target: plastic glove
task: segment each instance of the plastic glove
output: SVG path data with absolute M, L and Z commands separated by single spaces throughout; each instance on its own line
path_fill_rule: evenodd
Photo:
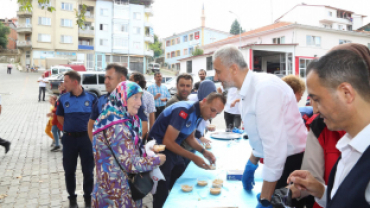
M 255 184 L 254 179 L 254 175 L 255 171 L 258 167 L 258 163 L 257 165 L 255 165 L 249 160 L 248 160 L 242 177 L 242 181 L 244 189 L 248 191 L 252 190 Z
M 245 132 L 244 131 L 237 128 L 237 127 L 234 127 L 233 131 L 232 129 L 232 132 L 241 134 Z
M 256 195 L 258 203 L 256 207 L 257 208 L 267 208 L 263 206 L 260 202 L 260 194 L 261 193 L 257 194 L 257 197 Z M 274 207 L 270 204 L 270 205 L 266 207 L 268 208 L 272 208 Z

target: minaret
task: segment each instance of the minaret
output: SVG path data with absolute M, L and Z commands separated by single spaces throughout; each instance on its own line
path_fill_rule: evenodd
M 201 21 L 201 39 L 202 43 L 201 44 L 203 47 L 204 43 L 204 36 L 205 20 L 204 6 L 204 2 L 203 4 L 202 10 Z

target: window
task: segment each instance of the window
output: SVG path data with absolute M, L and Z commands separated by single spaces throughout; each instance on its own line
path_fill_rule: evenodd
M 43 17 L 39 17 L 38 20 L 38 24 L 41 25 L 51 25 L 51 18 Z
M 212 56 L 208 57 L 206 59 L 206 69 L 207 71 L 212 70 L 213 70 Z
M 38 41 L 41 42 L 51 42 L 51 36 L 47 34 L 38 34 Z
M 103 68 L 102 65 L 102 63 L 103 55 L 97 55 L 97 69 L 100 70 Z M 96 82 L 96 75 L 95 77 L 95 84 Z
M 175 39 L 172 39 L 171 41 L 171 45 L 175 45 Z
M 114 31 L 117 32 L 127 32 L 128 25 L 126 24 L 114 24 Z
M 348 31 L 352 31 L 352 25 L 347 25 L 347 29 Z
M 99 27 L 101 31 L 108 31 L 108 24 L 100 24 L 100 27 Z
M 332 17 L 332 12 L 330 10 L 328 13 L 329 18 L 330 17 Z
M 94 54 L 86 54 L 87 58 L 87 62 L 86 64 L 87 70 L 93 70 L 94 68 Z
M 186 35 L 187 36 L 183 36 L 183 42 L 187 42 L 188 40 L 188 36 Z
M 172 52 L 171 53 L 171 58 L 175 57 L 175 51 L 174 51 Z
M 104 84 L 105 80 L 105 75 L 103 74 L 98 74 L 98 83 L 100 84 Z
M 57 68 L 53 68 L 52 70 L 52 74 L 59 74 L 58 69 Z
M 96 74 L 85 74 L 83 75 L 82 84 L 87 85 L 96 85 L 97 83 L 97 78 Z
M 100 9 L 100 15 L 103 16 L 108 16 L 108 9 Z
M 308 59 L 300 58 L 299 61 L 299 69 L 300 77 L 305 78 L 306 76 L 306 69 L 308 65 L 311 61 L 313 59 Z
M 73 25 L 72 20 L 68 19 L 61 19 L 61 26 L 68 27 L 73 27 Z
M 38 4 L 39 8 L 46 7 L 51 7 L 51 0 L 49 3 L 45 3 L 39 4 L 41 3 Z
M 306 38 L 307 44 L 306 42 L 307 46 L 319 46 L 317 47 L 321 46 L 321 37 L 315 36 L 311 36 L 307 35 Z
M 192 73 L 192 61 L 187 61 L 186 64 L 187 64 L 186 71 L 188 73 Z
M 31 24 L 31 22 L 30 18 L 26 18 L 25 21 L 26 24 Z
M 137 49 L 141 49 L 141 43 L 139 42 L 134 42 L 133 45 L 134 43 L 134 48 Z
M 66 3 L 62 2 L 61 4 L 61 8 L 62 10 L 73 11 L 73 4 L 71 3 Z
M 285 42 L 285 36 L 281 37 L 275 38 L 273 38 L 273 44 L 284 44 Z
M 177 42 L 177 44 L 180 44 L 180 37 L 176 38 Z
M 176 52 L 176 56 L 180 56 L 180 50 L 179 50 L 177 51 Z
M 351 43 L 351 41 L 349 40 L 344 40 L 340 39 L 339 42 L 339 44 Z
M 124 48 L 128 48 L 128 39 L 120 38 L 116 37 L 115 39 L 114 37 L 114 45 L 112 46 L 117 47 Z
M 193 52 L 193 48 L 189 48 L 189 54 L 190 56 Z
M 343 25 L 338 25 L 338 30 L 343 30 L 344 29 Z
M 184 49 L 183 55 L 187 55 L 188 49 Z
M 167 42 L 166 40 L 166 47 L 171 46 L 171 43 L 169 39 Z
M 193 34 L 190 34 L 189 36 L 189 40 L 192 41 L 194 37 Z
M 108 39 L 100 39 L 100 46 L 108 46 Z
M 61 43 L 72 43 L 72 41 L 73 37 L 72 36 L 68 36 L 62 35 L 61 38 Z
M 170 58 L 170 53 L 167 53 L 167 58 Z
M 135 12 L 134 15 L 134 19 L 139 20 L 141 20 L 141 13 L 137 12 Z
M 141 33 L 141 28 L 139 27 L 133 27 L 133 33 L 137 35 L 140 35 Z
M 324 28 L 327 28 L 332 29 L 332 25 L 330 24 L 323 24 Z

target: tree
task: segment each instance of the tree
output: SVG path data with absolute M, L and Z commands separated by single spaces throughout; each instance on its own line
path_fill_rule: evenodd
M 204 51 L 202 49 L 198 48 L 197 48 L 192 52 L 192 56 L 194 56 L 203 55 Z
M 33 7 L 32 4 L 33 1 L 37 1 L 38 4 L 41 5 L 41 9 L 43 9 L 49 12 L 51 12 L 55 11 L 55 7 L 51 6 L 50 5 L 50 0 L 17 0 L 18 4 L 22 6 L 20 6 L 20 11 L 25 11 L 32 12 Z M 86 9 L 87 8 L 86 5 L 83 4 L 81 10 L 75 9 L 76 16 L 77 20 L 76 21 L 76 26 L 77 24 L 79 28 L 82 28 L 84 26 Z
M 240 34 L 240 29 L 243 34 L 244 31 L 245 32 L 242 28 L 240 28 L 240 23 L 235 19 L 231 26 L 230 33 L 234 35 Z
M 163 53 L 163 51 L 161 47 L 162 47 L 162 43 L 159 41 L 158 40 L 158 36 L 156 35 L 154 35 L 154 43 L 149 45 L 149 48 L 154 51 L 154 58 L 156 58 L 160 57 Z
M 0 21 L 0 48 L 6 49 L 7 47 L 8 41 L 8 37 L 7 37 L 10 33 L 10 28 L 6 26 L 2 23 Z

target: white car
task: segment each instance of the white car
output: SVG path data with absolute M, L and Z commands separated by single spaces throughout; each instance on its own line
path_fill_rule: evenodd
M 165 85 L 166 87 L 168 83 L 173 81 L 174 79 L 176 83 L 176 77 L 170 76 L 163 76 L 162 74 L 162 79 L 161 83 Z M 147 81 L 146 87 L 149 87 L 151 85 L 155 84 L 154 76 L 152 79 Z

